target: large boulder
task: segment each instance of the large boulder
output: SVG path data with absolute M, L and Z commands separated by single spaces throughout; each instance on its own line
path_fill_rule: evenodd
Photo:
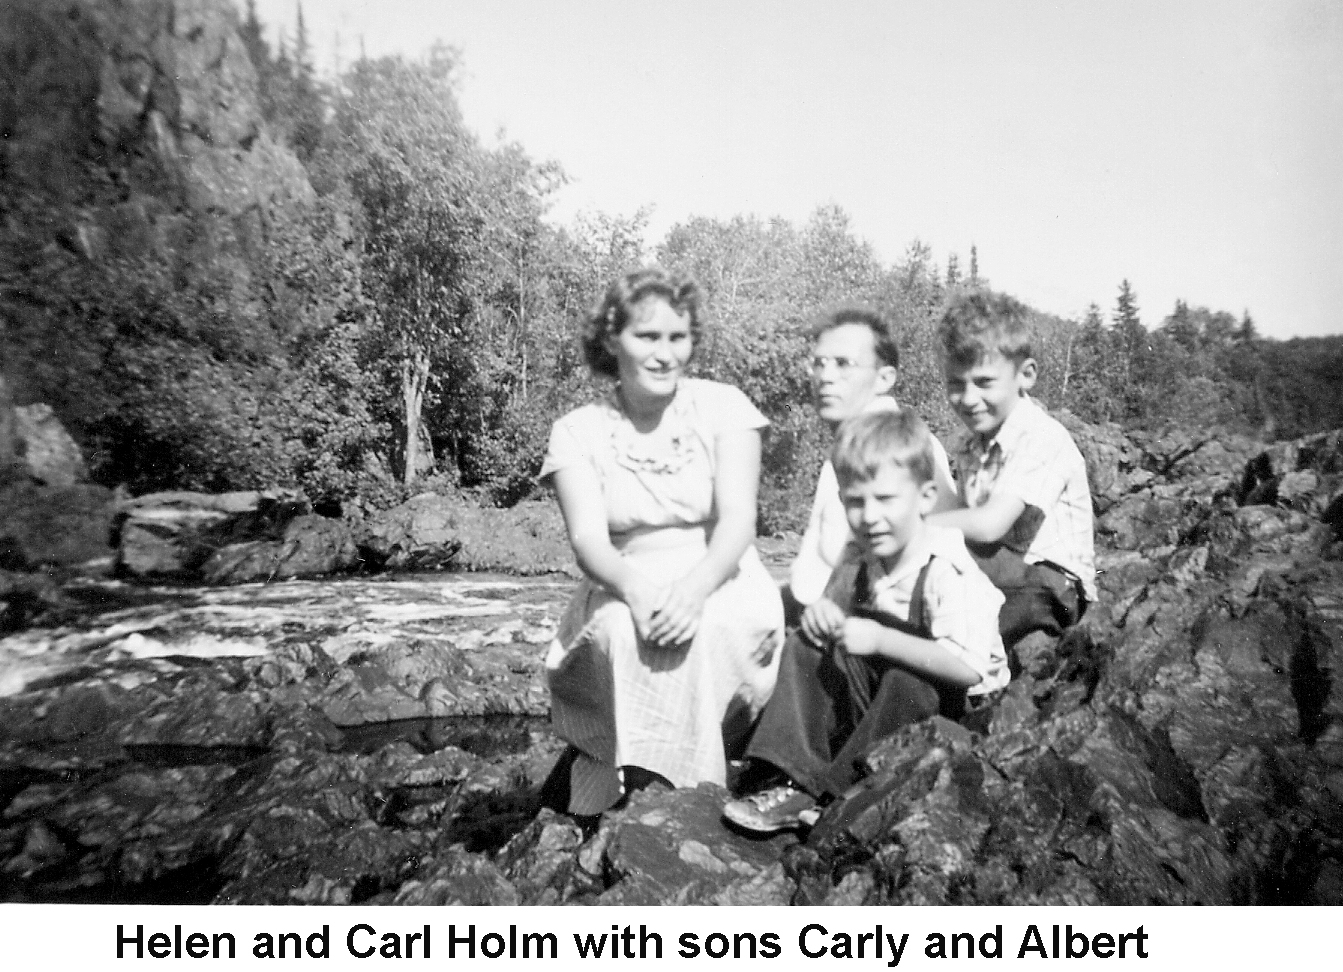
M 453 848 L 433 859 L 415 878 L 402 884 L 392 902 L 397 905 L 440 906 L 450 905 L 479 906 L 485 905 L 514 906 L 520 903 L 516 890 L 497 866 L 487 859 Z
M 1282 504 L 1323 518 L 1328 522 L 1333 522 L 1332 514 L 1343 501 L 1343 431 L 1335 430 L 1294 441 L 1276 444 L 1256 455 L 1246 467 L 1237 490 L 1237 499 L 1244 504 Z
M 463 569 L 481 571 L 491 570 L 527 575 L 561 572 L 572 577 L 580 577 L 558 505 L 552 501 L 528 501 L 506 509 L 465 505 L 460 508 L 457 524 L 458 536 L 462 546 L 454 564 Z
M 216 550 L 202 566 L 201 575 L 206 583 L 217 585 L 321 576 L 346 571 L 356 566 L 360 561 L 351 530 L 344 522 L 309 513 L 294 519 L 286 525 L 282 539 L 277 541 L 258 540 L 229 545 Z
M 1056 416 L 1069 432 L 1084 458 L 1094 504 L 1101 513 L 1152 479 L 1152 474 L 1143 467 L 1143 453 L 1116 423 L 1089 424 L 1066 410 L 1058 412 Z
M 1161 434 L 1137 432 L 1123 437 L 1125 455 L 1120 468 L 1130 470 L 1120 476 L 1121 488 L 1104 497 L 1096 495 L 1098 556 L 1103 560 L 1113 551 L 1157 551 L 1165 554 L 1200 537 L 1214 511 L 1235 505 L 1248 461 L 1264 447 L 1240 436 L 1176 430 Z M 1080 443 L 1095 442 L 1084 426 L 1073 431 Z
M 457 535 L 459 504 L 445 497 L 430 492 L 417 496 L 398 506 L 371 516 L 363 523 L 358 543 L 360 551 L 370 564 L 390 570 L 414 570 L 439 569 L 449 564 L 462 548 Z
M 311 512 L 309 503 L 302 494 L 289 491 L 256 491 L 210 494 L 180 491 L 148 494 L 126 502 L 120 513 L 118 563 L 125 572 L 138 577 L 192 579 L 216 551 L 231 544 L 259 540 L 282 541 L 290 521 Z
M 604 873 L 612 885 L 597 898 L 600 904 L 633 905 L 702 904 L 788 904 L 796 887 L 779 862 L 780 852 L 797 840 L 789 834 L 765 841 L 743 837 L 723 827 L 721 810 L 729 795 L 723 788 L 704 783 L 692 790 L 670 791 L 655 787 L 633 794 L 624 810 L 607 815 L 597 836 L 578 860 L 589 872 Z
M 1175 903 L 1216 903 L 1229 899 L 1231 866 L 1219 834 L 1208 824 L 1196 779 L 1165 738 L 1122 713 L 1081 708 L 1037 726 L 1004 731 L 982 740 L 958 725 L 938 719 L 907 727 L 882 742 L 867 759 L 872 772 L 863 785 L 827 809 L 808 843 L 811 849 L 831 857 L 856 844 L 874 852 L 866 864 L 868 893 L 859 903 L 937 904 L 956 903 L 1140 903 L 1155 899 Z M 801 888 L 808 903 L 823 903 L 807 880 Z
M 0 636 L 26 627 L 30 624 L 59 616 L 71 607 L 69 598 L 52 578 L 43 573 L 10 572 L 0 567 Z M 13 671 L 0 674 L 0 696 L 4 695 L 4 684 Z
M 93 562 L 105 562 L 111 555 L 111 528 L 115 506 L 112 491 L 87 482 L 87 468 L 79 448 L 47 404 L 13 407 L 3 381 L 0 377 L 0 567 L 23 570 L 46 566 L 70 567 Z
M 1141 490 L 1110 506 L 1096 521 L 1096 535 L 1110 548 L 1120 550 L 1137 550 L 1159 548 L 1172 548 L 1191 533 L 1207 516 L 1207 507 L 1194 492 L 1175 485 L 1162 483 L 1152 488 Z
M 0 374 L 0 486 L 22 476 L 22 457 L 20 451 L 20 441 L 17 428 L 17 419 L 10 390 L 2 372 Z
M 68 487 L 88 480 L 88 470 L 79 447 L 62 425 L 48 405 L 39 403 L 15 408 L 14 430 L 21 444 L 22 458 L 29 475 L 36 481 L 53 487 Z
M 388 570 L 426 570 L 447 567 L 477 571 L 498 571 L 527 575 L 558 573 L 578 576 L 563 520 L 554 502 L 525 502 L 507 509 L 480 506 L 460 498 L 425 492 L 394 508 L 368 516 L 359 531 L 358 544 L 365 563 Z
M 113 493 L 100 485 L 85 483 L 54 487 L 21 481 L 0 488 L 0 567 L 23 570 L 47 565 L 69 567 L 109 561 L 113 553 L 111 538 L 116 505 Z

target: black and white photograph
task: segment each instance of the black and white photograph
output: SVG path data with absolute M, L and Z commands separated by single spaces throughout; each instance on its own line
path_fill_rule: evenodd
M 1022 0 L 564 0 L 0 0 L 0 926 L 68 904 L 98 921 L 97 962 L 166 957 L 431 959 L 471 955 L 629 959 L 1162 958 L 1170 906 L 1343 906 L 1343 58 L 1343 6 L 1333 0 Z M 677 934 L 611 910 L 527 936 L 532 906 L 774 905 Z M 493 918 L 325 908 L 252 911 L 247 934 L 207 935 L 215 910 L 189 906 L 506 906 Z M 878 906 L 974 906 L 963 931 Z M 797 934 L 768 925 L 780 906 L 836 906 Z

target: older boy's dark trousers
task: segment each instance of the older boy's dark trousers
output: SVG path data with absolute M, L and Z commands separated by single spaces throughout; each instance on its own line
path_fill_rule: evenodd
M 966 544 L 972 555 L 990 581 L 1003 593 L 1005 600 L 999 614 L 999 632 L 1008 651 L 1028 634 L 1039 630 L 1057 638 L 1079 621 L 1086 608 L 1076 581 L 1060 569 L 1048 564 L 1027 564 L 1021 553 L 1001 545 Z
M 818 649 L 799 632 L 792 633 L 783 649 L 776 686 L 747 750 L 747 757 L 771 763 L 814 797 L 835 797 L 845 792 L 864 774 L 860 760 L 877 742 L 903 726 L 940 713 L 957 718 L 957 701 L 963 706 L 965 692 L 950 692 L 945 702 L 935 685 L 881 657 L 851 657 L 839 649 Z

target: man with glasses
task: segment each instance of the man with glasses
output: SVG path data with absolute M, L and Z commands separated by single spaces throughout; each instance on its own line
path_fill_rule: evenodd
M 889 329 L 880 315 L 862 308 L 845 308 L 829 313 L 815 326 L 810 363 L 814 398 L 819 415 L 835 435 L 843 422 L 861 413 L 901 409 L 891 394 L 897 378 L 898 351 Z M 790 622 L 796 622 L 803 608 L 820 598 L 851 536 L 833 466 L 827 458 L 821 469 L 811 514 L 783 596 Z M 938 489 L 937 511 L 956 507 L 957 500 L 946 451 L 934 435 L 932 442 L 934 457 L 934 480 Z

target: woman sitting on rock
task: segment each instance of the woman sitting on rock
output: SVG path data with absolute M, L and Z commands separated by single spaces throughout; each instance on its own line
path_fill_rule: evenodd
M 567 609 L 547 659 L 554 728 L 575 750 L 569 781 L 569 811 L 581 815 L 598 814 L 615 804 L 627 789 L 660 778 L 677 787 L 726 782 L 725 743 L 743 735 L 767 700 L 775 680 L 783 626 L 781 599 L 753 546 L 761 429 L 768 421 L 737 388 L 684 374 L 701 330 L 697 287 L 660 270 L 647 268 L 616 279 L 591 315 L 582 346 L 593 373 L 616 381 L 606 398 L 571 412 L 554 423 L 541 476 L 553 480 L 577 561 L 586 576 Z

